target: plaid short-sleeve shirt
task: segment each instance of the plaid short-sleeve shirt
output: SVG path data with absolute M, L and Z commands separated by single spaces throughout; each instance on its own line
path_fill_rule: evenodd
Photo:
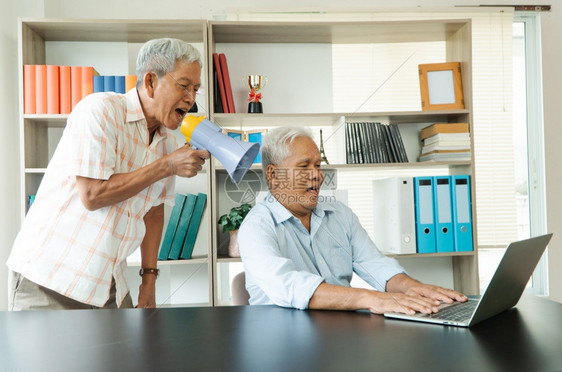
M 145 234 L 144 215 L 153 207 L 163 203 L 174 205 L 174 177 L 169 177 L 153 184 L 135 196 L 122 202 L 93 211 L 88 211 L 81 202 L 77 188 L 76 176 L 107 180 L 113 174 L 130 172 L 149 164 L 176 149 L 178 145 L 173 133 L 163 127 L 158 128 L 151 143 L 146 122 L 136 89 L 132 89 L 127 94 L 97 93 L 84 98 L 73 110 L 58 146 L 49 164 L 32 206 L 29 211 L 18 235 L 7 263 L 10 269 L 21 274 L 29 280 L 76 300 L 96 306 L 103 306 L 109 297 L 111 281 L 115 277 L 118 306 L 129 290 L 125 279 L 126 259 L 141 243 Z

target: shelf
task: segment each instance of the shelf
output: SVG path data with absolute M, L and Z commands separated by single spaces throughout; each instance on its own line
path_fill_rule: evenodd
M 448 162 L 438 161 L 433 161 L 429 162 L 420 162 L 398 163 L 374 163 L 352 164 L 322 164 L 322 170 L 331 169 L 340 169 L 345 170 L 345 169 L 368 168 L 370 169 L 375 168 L 390 168 L 411 169 L 422 168 L 422 169 L 433 168 L 471 166 L 473 162 L 469 161 L 454 161 Z M 250 168 L 251 171 L 262 172 L 262 164 L 253 164 Z M 226 169 L 221 165 L 219 164 L 214 166 L 216 171 L 226 173 Z
M 46 123 L 50 127 L 64 127 L 68 118 L 69 114 L 24 114 L 23 116 L 24 120 L 28 120 L 33 122 L 37 122 Z
M 323 164 L 322 167 L 324 169 L 328 169 L 332 168 L 339 169 L 366 168 L 392 168 L 409 169 L 424 168 L 422 169 L 437 167 L 445 167 L 466 166 L 470 166 L 472 162 L 468 161 L 463 161 L 445 162 L 439 161 L 441 162 L 419 162 L 397 163 L 377 163 L 355 164 L 331 164 L 327 165 Z
M 473 173 L 475 161 L 389 163 L 381 164 L 341 164 L 345 159 L 345 122 L 377 121 L 386 124 L 398 124 L 410 160 L 417 160 L 420 151 L 419 130 L 433 123 L 469 122 L 472 129 L 471 39 L 471 21 L 463 19 L 449 20 L 338 22 L 241 22 L 194 20 L 21 19 L 20 23 L 19 46 L 20 93 L 22 91 L 22 64 L 42 64 L 50 62 L 46 59 L 47 42 L 82 42 L 88 46 L 107 42 L 143 43 L 151 39 L 162 37 L 178 38 L 197 45 L 202 51 L 204 84 L 206 88 L 205 106 L 213 123 L 225 128 L 246 130 L 295 125 L 310 127 L 316 136 L 322 128 L 327 157 L 338 164 L 321 165 L 327 172 L 332 169 L 358 183 L 395 173 Z M 279 52 L 284 57 L 267 64 L 268 68 L 284 77 L 273 81 L 287 83 L 287 92 L 295 93 L 295 86 L 331 75 L 330 44 L 421 43 L 427 41 L 446 46 L 446 60 L 459 60 L 465 64 L 463 72 L 466 109 L 432 111 L 332 112 L 330 96 L 316 99 L 321 103 L 328 102 L 315 108 L 308 101 L 284 96 L 283 85 L 280 94 L 268 89 L 265 98 L 282 102 L 283 106 L 265 105 L 266 114 L 237 113 L 233 114 L 213 113 L 212 58 L 211 53 L 230 48 L 240 51 L 228 60 L 233 83 L 236 68 L 247 65 L 248 59 L 255 58 L 256 65 L 261 68 L 272 57 L 261 50 Z M 204 306 L 221 304 L 224 300 L 217 296 L 227 284 L 227 277 L 217 272 L 228 266 L 219 264 L 240 263 L 241 259 L 216 254 L 223 251 L 226 235 L 220 232 L 216 223 L 221 211 L 227 210 L 238 201 L 226 194 L 232 191 L 224 167 L 213 157 L 203 168 L 203 176 L 190 179 L 177 178 L 177 192 L 193 192 L 204 190 L 208 195 L 205 229 L 197 256 L 189 260 L 158 261 L 158 265 L 171 272 L 182 271 L 181 265 L 203 265 L 199 266 L 185 266 L 186 270 L 199 270 L 208 264 L 209 303 L 201 302 Z M 50 157 L 67 122 L 68 115 L 38 114 L 22 114 L 19 123 L 23 153 L 20 170 L 23 174 L 22 194 L 27 195 L 36 193 Z M 449 253 L 402 255 L 389 255 L 398 258 L 419 258 L 452 257 L 456 289 L 473 293 L 478 286 L 477 275 L 477 252 L 454 252 Z M 317 61 L 303 69 L 303 75 L 284 74 L 285 58 L 294 60 L 302 50 L 310 47 L 305 44 L 316 44 L 321 50 Z M 263 179 L 261 164 L 255 164 L 250 167 L 255 179 Z M 416 105 L 379 106 L 381 111 L 405 108 L 416 110 Z M 130 266 L 140 267 L 140 257 L 131 257 Z M 311 73 L 322 66 L 320 77 Z M 362 110 L 379 110 L 378 106 L 366 107 Z M 26 200 L 22 200 L 22 216 L 25 212 Z M 183 143 L 182 136 L 176 131 L 179 144 Z
M 88 19 L 72 20 L 54 19 L 50 20 L 36 19 L 22 19 L 23 23 L 30 28 L 39 36 L 45 40 L 52 41 L 78 41 L 142 43 L 154 38 L 161 37 L 177 38 L 190 42 L 200 42 L 204 39 L 205 21 L 169 20 L 96 20 Z
M 217 259 L 217 263 L 235 263 L 242 262 L 242 261 L 240 257 L 233 257 L 219 256 Z
M 416 254 L 395 254 L 387 252 L 382 252 L 385 256 L 389 257 L 398 258 L 424 258 L 447 257 L 452 257 L 475 256 L 474 250 L 469 252 L 450 252 L 438 253 Z M 220 256 L 216 259 L 218 263 L 223 263 L 242 262 L 241 258 L 229 257 L 224 256 Z
M 331 43 L 335 44 L 352 43 L 380 43 L 423 42 L 445 40 L 457 32 L 467 24 L 465 20 L 433 20 L 429 21 L 399 21 L 377 22 L 230 22 L 210 22 L 212 37 L 215 43 Z
M 413 254 L 395 254 L 387 252 L 382 252 L 385 256 L 389 257 L 398 258 L 424 258 L 447 257 L 454 257 L 475 256 L 476 254 L 473 250 L 468 252 L 451 252 L 435 253 Z
M 461 110 L 425 111 L 372 112 L 340 113 L 306 114 L 308 113 L 275 114 L 270 113 L 258 114 L 247 114 L 243 113 L 231 114 L 217 113 L 213 114 L 213 119 L 216 124 L 223 127 L 261 127 L 283 125 L 290 123 L 294 125 L 319 126 L 329 126 L 340 125 L 346 120 L 350 121 L 371 120 L 378 118 L 390 124 L 405 124 L 425 122 L 427 123 L 442 122 L 456 122 L 460 120 L 464 121 L 469 113 L 467 109 Z
M 158 266 L 165 266 L 182 265 L 186 265 L 207 264 L 210 260 L 206 257 L 198 257 L 196 258 L 189 259 L 173 260 L 158 260 Z M 140 267 L 142 262 L 136 261 L 132 262 L 127 263 L 129 267 Z
M 46 172 L 46 168 L 26 168 L 25 171 L 26 174 L 43 174 Z

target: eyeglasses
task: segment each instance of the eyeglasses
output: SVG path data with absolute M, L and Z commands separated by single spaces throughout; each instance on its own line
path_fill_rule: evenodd
M 188 95 L 195 99 L 198 94 L 198 91 L 199 87 L 196 88 L 195 85 L 191 84 L 188 85 L 179 83 L 173 76 L 171 73 L 166 74 L 169 75 L 175 83 L 179 87 L 184 90 L 184 97 L 188 96 Z

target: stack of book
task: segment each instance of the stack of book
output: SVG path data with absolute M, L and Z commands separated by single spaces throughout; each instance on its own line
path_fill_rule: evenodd
M 377 163 L 393 163 L 408 162 L 407 156 L 400 132 L 398 126 L 394 124 L 384 124 L 377 122 L 348 122 L 346 125 L 345 137 L 346 149 L 346 160 L 347 164 Z
M 135 87 L 137 80 L 136 75 L 93 75 L 93 93 L 102 92 L 114 92 L 123 94 Z
M 24 114 L 69 114 L 79 101 L 91 93 L 103 91 L 112 91 L 120 93 L 124 93 L 136 85 L 136 75 L 116 76 L 102 76 L 91 66 L 69 66 L 47 65 L 24 65 Z
M 227 61 L 224 53 L 212 53 L 213 61 L 214 96 L 213 98 L 214 102 L 215 113 L 236 113 L 231 86 Z
M 191 194 L 184 195 L 182 194 L 176 194 L 175 199 L 175 204 L 171 212 L 166 230 L 158 256 L 158 260 L 168 260 L 191 259 L 196 239 L 205 207 L 207 195 L 203 193 L 198 193 L 197 195 Z
M 421 153 L 419 157 L 419 162 L 430 161 L 470 161 L 472 155 L 471 150 L 471 142 L 468 123 L 436 123 L 421 130 L 420 135 L 420 139 L 422 143 Z

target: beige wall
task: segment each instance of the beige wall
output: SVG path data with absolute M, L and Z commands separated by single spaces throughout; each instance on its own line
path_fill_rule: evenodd
M 239 10 L 246 12 L 250 10 L 333 11 L 343 10 L 348 12 L 352 10 L 347 4 L 345 10 L 339 0 L 307 1 L 305 6 L 301 0 L 288 0 L 281 2 L 274 0 L 261 0 L 259 9 L 255 8 L 256 1 L 244 0 L 200 0 L 196 1 L 174 0 L 164 0 L 157 2 L 150 0 L 124 1 L 106 0 L 91 1 L 61 0 L 9 0 L 0 15 L 0 71 L 5 71 L 3 82 L 0 86 L 0 127 L 2 134 L 0 141 L 3 157 L 0 166 L 2 177 L 0 184 L 0 211 L 0 263 L 0 310 L 7 309 L 6 282 L 7 272 L 4 265 L 19 225 L 19 211 L 17 202 L 20 198 L 19 191 L 18 158 L 19 154 L 17 124 L 17 42 L 16 17 L 83 18 L 111 18 L 210 19 L 224 15 L 225 11 Z M 562 302 L 562 272 L 557 269 L 562 263 L 562 208 L 562 195 L 557 191 L 562 190 L 562 175 L 558 168 L 562 153 L 561 141 L 562 137 L 562 96 L 561 92 L 562 71 L 559 67 L 562 55 L 558 40 L 562 32 L 562 8 L 554 4 L 551 12 L 542 15 L 545 131 L 547 209 L 548 231 L 555 234 L 549 248 L 549 272 L 550 294 L 553 299 Z M 453 5 L 474 5 L 474 0 L 393 0 L 392 10 L 417 6 L 430 7 L 449 7 Z M 383 10 L 388 1 L 374 0 L 357 0 L 352 3 L 355 9 Z M 522 0 L 480 0 L 480 4 L 502 5 L 519 4 L 549 4 L 555 1 Z

